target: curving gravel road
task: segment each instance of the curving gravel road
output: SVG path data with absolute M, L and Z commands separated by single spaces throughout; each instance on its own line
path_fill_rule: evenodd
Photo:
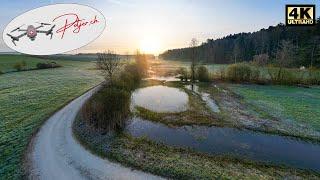
M 32 141 L 29 148 L 26 162 L 28 177 L 30 179 L 43 179 L 47 180 L 54 179 L 56 180 L 73 179 L 81 180 L 79 179 L 161 179 L 161 178 L 153 175 L 131 169 L 109 161 L 92 154 L 81 146 L 74 138 L 72 134 L 72 124 L 78 111 L 82 105 L 99 87 L 96 87 L 74 100 L 47 120 Z

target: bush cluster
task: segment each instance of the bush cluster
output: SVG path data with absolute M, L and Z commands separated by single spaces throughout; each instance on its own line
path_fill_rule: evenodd
M 310 68 L 308 71 L 308 77 L 306 81 L 306 84 L 313 84 L 320 85 L 320 71 L 315 69 Z
M 49 62 L 45 63 L 37 63 L 36 65 L 36 69 L 41 69 L 56 68 L 61 67 L 61 65 L 60 65 L 55 62 Z M 22 62 L 16 62 L 13 66 L 13 67 L 16 71 L 29 70 L 33 70 L 31 69 L 26 69 L 27 65 L 28 64 L 24 61 L 20 61 Z
M 149 65 L 147 60 L 148 56 L 144 54 L 142 54 L 138 51 L 135 56 L 135 62 L 137 66 L 137 67 L 139 70 L 140 73 L 144 78 L 147 74 L 147 70 L 148 72 Z
M 209 82 L 210 80 L 209 72 L 207 68 L 203 65 L 198 67 L 197 66 L 195 75 L 196 80 L 200 81 L 201 82 Z M 179 79 L 182 81 L 189 81 L 187 80 L 191 78 L 191 76 L 187 69 L 183 67 L 180 67 L 180 68 L 176 70 L 176 74 L 177 74 Z
M 17 71 L 21 71 L 21 70 L 25 69 L 26 65 L 26 62 L 24 61 L 20 61 L 22 62 L 18 62 L 13 65 L 13 68 L 17 70 Z
M 50 62 L 46 63 L 39 63 L 36 65 L 37 69 L 42 69 L 57 68 L 62 66 L 60 65 L 55 62 Z
M 121 130 L 124 126 L 125 120 L 128 116 L 130 112 L 130 93 L 127 91 L 115 88 L 102 88 L 99 92 L 94 95 L 86 102 L 82 108 L 81 112 L 82 116 L 88 124 L 96 129 L 107 131 L 116 131 Z
M 180 67 L 176 72 L 176 73 L 181 81 L 188 81 L 189 77 L 189 74 L 187 69 L 183 67 Z
M 204 66 L 200 66 L 197 68 L 196 75 L 197 79 L 201 82 L 209 82 L 210 80 L 208 69 Z
M 139 84 L 144 74 L 140 71 L 139 64 L 135 63 L 125 65 L 121 71 L 116 75 L 114 80 L 110 84 L 106 85 L 98 92 L 89 99 L 84 105 L 81 110 L 81 114 L 83 118 L 88 124 L 96 129 L 106 132 L 116 132 L 120 130 L 124 127 L 126 120 L 130 114 L 130 101 L 131 91 L 135 89 Z
M 304 85 L 319 85 L 320 83 L 320 71 L 316 69 L 301 69 L 303 70 L 297 69 L 290 69 L 275 67 L 269 66 L 268 69 L 268 74 L 272 83 L 272 84 L 291 85 L 303 84 Z
M 320 85 L 320 71 L 317 69 L 293 69 L 283 68 L 275 66 L 263 66 L 263 69 L 259 66 L 250 65 L 249 63 L 239 63 L 230 65 L 226 68 L 222 68 L 215 74 L 215 78 L 221 80 L 234 82 L 239 83 L 247 82 L 251 83 L 264 84 L 268 83 L 272 84 L 291 85 Z M 263 73 L 264 69 L 266 71 L 264 75 Z
M 113 86 L 119 89 L 123 89 L 129 91 L 130 91 L 136 88 L 139 84 L 141 80 L 144 75 L 142 71 L 140 71 L 139 65 L 135 63 L 131 63 L 133 64 L 128 64 L 124 66 L 123 70 L 119 73 L 117 75 L 112 85 Z
M 233 82 L 245 82 L 258 81 L 260 77 L 260 71 L 247 64 L 243 63 L 240 63 L 236 64 L 229 65 L 226 71 L 226 78 L 229 80 Z

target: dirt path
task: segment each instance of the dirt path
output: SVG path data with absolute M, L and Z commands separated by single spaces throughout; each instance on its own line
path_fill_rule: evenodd
M 160 179 L 160 178 L 140 171 L 132 170 L 131 169 L 109 161 L 92 154 L 82 147 L 74 138 L 72 134 L 72 124 L 78 111 L 87 98 L 88 99 L 97 88 L 96 88 L 86 93 L 73 101 L 49 118 L 34 138 L 29 149 L 29 153 L 27 158 L 28 170 L 28 175 L 29 179 L 57 179 L 61 180 L 68 179 L 145 179 Z

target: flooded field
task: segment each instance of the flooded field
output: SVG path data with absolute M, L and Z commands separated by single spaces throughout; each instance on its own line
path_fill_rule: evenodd
M 320 145 L 300 140 L 295 138 L 291 138 L 282 136 L 256 132 L 248 130 L 241 130 L 233 128 L 220 127 L 196 126 L 169 127 L 164 124 L 158 123 L 143 119 L 139 117 L 135 117 L 126 122 L 125 132 L 135 137 L 146 137 L 151 140 L 171 146 L 186 148 L 190 148 L 196 151 L 216 155 L 231 155 L 235 157 L 248 159 L 261 162 L 267 162 L 273 164 L 290 166 L 291 167 L 315 170 L 320 172 Z M 132 96 L 133 105 L 143 107 L 155 112 L 177 112 L 187 110 L 188 96 L 183 89 L 169 87 L 161 85 L 162 86 L 153 86 L 139 89 L 134 92 Z M 202 91 L 197 85 L 185 85 L 184 88 L 191 91 L 193 95 L 198 95 L 201 99 L 213 112 L 218 113 L 220 112 L 219 106 L 210 94 Z
M 154 141 L 177 147 L 190 148 L 200 152 L 217 155 L 230 155 L 241 158 L 247 158 L 253 160 L 272 163 L 272 164 L 283 165 L 299 168 L 311 169 L 316 171 L 320 171 L 320 145 L 302 141 L 294 138 L 290 138 L 277 135 L 273 135 L 255 132 L 247 130 L 240 130 L 232 128 L 211 127 L 201 126 L 185 126 L 177 128 L 172 128 L 159 123 L 156 123 L 138 118 L 134 118 L 127 122 L 127 125 L 124 131 L 135 137 L 146 137 Z

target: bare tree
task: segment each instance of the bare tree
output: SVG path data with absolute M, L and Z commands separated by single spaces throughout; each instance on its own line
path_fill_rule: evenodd
M 277 62 L 280 67 L 289 67 L 294 62 L 295 58 L 294 53 L 296 52 L 293 43 L 290 41 L 283 40 L 280 44 L 279 49 L 276 54 Z
M 260 67 L 265 66 L 269 63 L 269 55 L 267 54 L 257 54 L 259 55 L 254 55 L 253 58 L 253 63 L 258 66 Z
M 320 41 L 320 36 L 315 36 L 313 39 L 313 44 L 311 54 L 310 64 L 310 68 L 313 68 L 314 56 L 317 48 Z
M 96 64 L 98 69 L 100 69 L 105 77 L 106 80 L 112 84 L 114 74 L 120 67 L 120 58 L 117 54 L 113 52 L 108 50 L 107 52 L 99 53 L 98 52 L 98 56 L 97 63 Z
M 141 54 L 139 50 L 137 50 L 135 56 L 135 61 L 139 69 L 140 74 L 141 72 L 142 77 L 148 76 L 147 75 L 147 74 L 149 67 L 147 60 L 147 56 L 145 54 Z
M 271 76 L 272 72 L 270 70 L 269 73 L 270 77 L 274 80 L 281 80 L 282 78 L 283 73 L 282 73 L 284 68 L 288 67 L 293 64 L 293 63 L 295 60 L 295 51 L 296 53 L 295 47 L 291 41 L 282 40 L 279 46 L 279 48 L 276 54 L 277 65 L 279 66 L 279 69 L 276 76 L 272 75 Z
M 129 61 L 130 57 L 129 53 L 130 52 L 126 51 L 125 56 L 127 61 Z
M 198 40 L 195 38 L 194 37 L 191 41 L 190 45 L 191 51 L 191 82 L 194 83 L 195 81 L 195 76 L 196 60 L 197 56 L 196 52 L 196 48 L 198 44 Z
M 235 65 L 237 63 L 237 59 L 240 55 L 240 51 L 241 51 L 238 43 L 237 42 L 234 46 L 233 51 L 234 61 Z

